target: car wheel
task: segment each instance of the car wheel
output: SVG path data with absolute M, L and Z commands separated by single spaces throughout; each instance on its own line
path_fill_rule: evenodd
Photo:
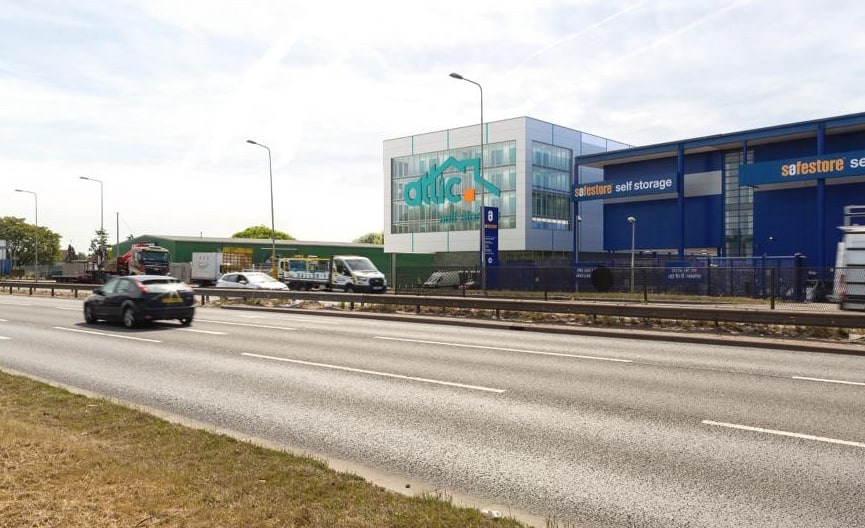
M 128 305 L 122 312 L 122 321 L 125 327 L 130 329 L 136 327 L 138 323 L 134 308 Z
M 354 293 L 354 287 L 350 284 L 348 285 L 346 285 L 345 290 L 346 293 Z
M 184 317 L 180 318 L 180 322 L 182 326 L 187 326 L 191 325 L 193 319 L 192 315 L 188 317 Z
M 92 305 L 84 305 L 84 314 L 85 322 L 89 324 L 94 324 L 98 322 L 98 320 L 95 315 Z

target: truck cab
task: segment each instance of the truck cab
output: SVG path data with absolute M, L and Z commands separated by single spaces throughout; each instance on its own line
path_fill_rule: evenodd
M 343 255 L 341 256 L 332 256 L 331 261 L 330 284 L 331 289 L 340 289 L 350 293 L 357 292 L 384 293 L 387 289 L 387 282 L 384 274 L 378 270 L 369 258 L 363 256 Z

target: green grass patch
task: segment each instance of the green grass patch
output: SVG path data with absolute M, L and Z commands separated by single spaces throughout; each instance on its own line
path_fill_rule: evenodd
M 372 484 L 355 475 L 333 471 L 319 460 L 265 448 L 229 437 L 178 425 L 103 399 L 92 399 L 22 377 L 0 373 L 0 526 L 45 527 L 279 527 L 413 528 L 422 527 L 524 527 L 513 519 L 486 519 L 479 510 L 454 506 L 446 493 L 408 497 Z

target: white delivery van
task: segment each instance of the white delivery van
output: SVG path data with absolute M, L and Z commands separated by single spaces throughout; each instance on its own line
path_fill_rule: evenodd
M 456 288 L 461 285 L 460 272 L 456 271 L 436 271 L 430 275 L 430 277 L 422 284 L 426 288 Z
M 363 256 L 345 255 L 331 257 L 330 289 L 342 289 L 348 293 L 358 292 L 384 293 L 387 288 L 386 276 L 379 271 L 369 258 Z
M 854 225 L 839 227 L 843 232 L 842 240 L 838 244 L 837 248 L 832 300 L 839 303 L 840 310 L 865 310 L 865 226 Z

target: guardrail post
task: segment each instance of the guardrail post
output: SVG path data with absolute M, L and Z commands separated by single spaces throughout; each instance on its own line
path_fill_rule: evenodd
M 647 268 L 641 268 L 641 272 L 643 284 L 643 302 L 648 304 L 648 291 L 647 272 Z
M 770 294 L 769 292 L 770 299 L 770 309 L 775 310 L 776 281 L 776 268 L 770 268 Z

